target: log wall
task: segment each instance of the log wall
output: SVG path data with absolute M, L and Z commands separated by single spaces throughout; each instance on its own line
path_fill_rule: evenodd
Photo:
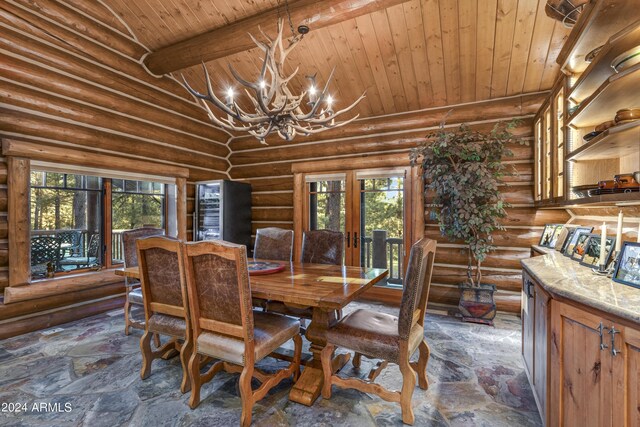
M 533 143 L 533 117 L 547 94 L 543 93 L 504 98 L 498 100 L 452 106 L 359 120 L 349 126 L 332 130 L 290 144 L 276 138 L 268 140 L 269 146 L 262 146 L 252 138 L 232 138 L 229 145 L 232 151 L 230 176 L 234 178 L 252 183 L 253 229 L 271 226 L 293 229 L 293 177 L 290 166 L 295 162 L 324 159 L 353 159 L 392 153 L 405 155 L 430 131 L 437 128 L 450 110 L 446 125 L 453 126 L 465 122 L 477 129 L 488 130 L 498 121 L 519 118 L 521 122 L 514 132 Z M 533 145 L 511 147 L 515 156 L 504 161 L 515 167 L 520 175 L 506 179 L 501 188 L 507 201 L 512 204 L 504 223 L 507 231 L 496 233 L 497 251 L 488 257 L 484 265 L 484 274 L 488 281 L 496 283 L 499 290 L 496 296 L 500 310 L 519 312 L 520 306 L 521 271 L 520 260 L 529 257 L 530 245 L 537 243 L 545 223 L 569 221 L 570 217 L 566 212 L 536 210 L 533 205 Z M 427 210 L 425 220 L 425 236 L 439 240 L 430 301 L 438 304 L 457 305 L 459 293 L 456 284 L 465 279 L 466 253 L 462 244 L 448 241 L 441 237 L 436 223 Z
M 76 149 L 87 153 L 106 154 L 129 160 L 151 160 L 161 167 L 183 167 L 189 170 L 188 186 L 189 208 L 193 207 L 193 181 L 226 178 L 229 167 L 227 142 L 229 135 L 211 125 L 203 109 L 174 78 L 152 76 L 141 64 L 148 51 L 122 21 L 101 2 L 70 0 L 3 0 L 0 4 L 0 139 Z M 68 306 L 96 301 L 96 307 L 110 308 L 123 292 L 122 281 L 114 277 L 113 281 L 95 289 L 75 293 L 37 299 L 32 302 L 0 305 L 0 323 L 6 323 L 13 317 L 28 315 L 41 327 L 57 322 L 71 320 L 74 310 L 63 311 Z M 7 158 L 0 158 L 0 291 L 8 285 L 7 174 Z M 88 306 L 79 312 L 89 313 L 93 310 Z M 60 315 L 51 314 L 51 310 L 60 310 Z M 21 332 L 29 321 L 23 320 Z

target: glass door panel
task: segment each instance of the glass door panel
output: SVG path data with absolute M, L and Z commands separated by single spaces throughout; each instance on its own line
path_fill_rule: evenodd
M 328 230 L 342 232 L 345 237 L 345 249 L 343 252 L 343 263 L 350 263 L 349 253 L 346 246 L 349 242 L 350 234 L 346 228 L 347 220 L 347 214 L 346 203 L 347 195 L 346 190 L 347 186 L 345 173 L 332 175 L 318 176 L 307 177 L 308 210 L 307 214 L 309 230 Z
M 386 285 L 402 285 L 404 273 L 404 257 L 405 253 L 404 230 L 405 206 L 404 199 L 404 174 L 393 173 L 387 174 L 381 172 L 379 177 L 358 178 L 357 183 L 359 190 L 359 240 L 360 244 L 359 253 L 359 265 L 364 267 L 381 268 L 389 268 L 389 273 Z

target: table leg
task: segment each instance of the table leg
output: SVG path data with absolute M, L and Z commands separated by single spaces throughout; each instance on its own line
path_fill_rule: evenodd
M 311 343 L 310 348 L 314 359 L 307 364 L 298 380 L 294 385 L 289 396 L 290 400 L 307 406 L 311 406 L 321 393 L 323 382 L 323 374 L 320 355 L 326 344 L 326 340 L 325 335 L 328 327 L 336 321 L 335 310 L 327 311 L 314 307 L 312 319 L 306 333 L 306 337 Z M 350 353 L 337 355 L 332 362 L 332 370 L 335 372 L 342 368 L 350 359 Z

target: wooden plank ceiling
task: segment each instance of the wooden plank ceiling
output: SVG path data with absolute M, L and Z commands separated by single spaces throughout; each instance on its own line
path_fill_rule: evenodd
M 287 61 L 292 70 L 296 65 L 301 68 L 291 87 L 307 86 L 304 76 L 318 72 L 318 82 L 323 84 L 334 65 L 337 69 L 332 93 L 340 108 L 349 103 L 366 90 L 368 96 L 355 110 L 364 117 L 402 112 L 432 107 L 484 100 L 550 89 L 559 71 L 555 60 L 569 31 L 543 13 L 545 0 L 411 0 L 395 6 L 324 28 L 311 31 L 291 54 Z M 209 30 L 220 27 L 276 6 L 277 0 L 102 0 L 126 22 L 141 43 L 153 51 Z M 254 80 L 258 74 L 262 59 L 258 48 L 206 63 L 216 90 L 223 94 L 230 85 L 238 87 L 227 68 L 229 63 L 247 79 Z M 205 89 L 201 66 L 195 66 L 173 73 L 178 79 L 181 72 L 199 90 Z M 257 29 L 246 29 L 257 36 Z

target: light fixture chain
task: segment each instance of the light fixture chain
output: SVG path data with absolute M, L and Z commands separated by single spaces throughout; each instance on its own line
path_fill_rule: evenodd
M 292 37 L 296 37 L 296 35 L 292 21 L 291 14 L 289 9 L 289 5 L 288 0 L 285 0 L 285 8 L 289 23 L 291 32 L 292 33 Z

